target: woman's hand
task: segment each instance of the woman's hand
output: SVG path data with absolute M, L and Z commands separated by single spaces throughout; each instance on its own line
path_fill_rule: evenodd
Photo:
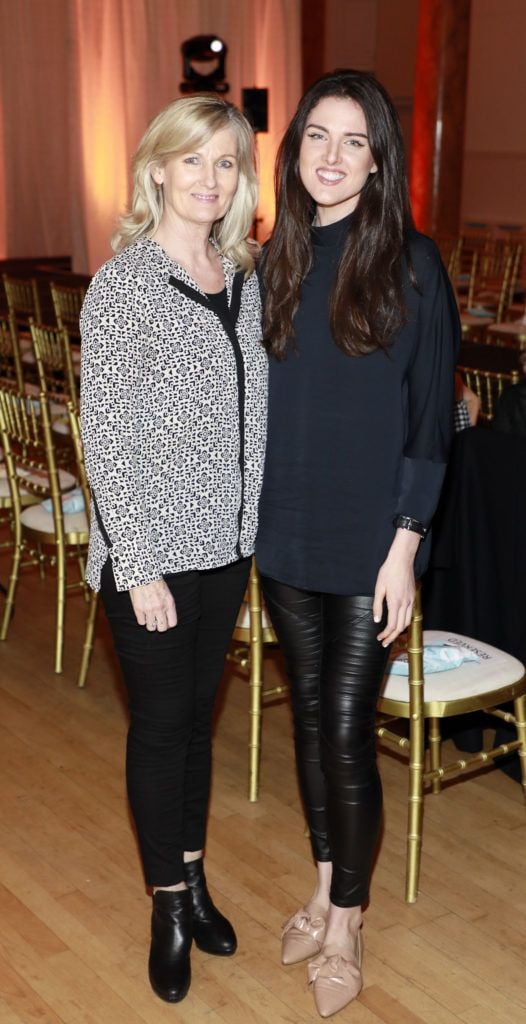
M 416 587 L 413 568 L 414 558 L 420 542 L 420 536 L 414 532 L 398 528 L 385 561 L 380 568 L 376 584 L 373 605 L 374 622 L 381 622 L 384 599 L 387 603 L 388 617 L 385 628 L 377 637 L 384 647 L 388 646 L 410 623 Z
M 134 612 L 139 625 L 145 625 L 148 630 L 162 632 L 177 625 L 177 615 L 174 599 L 165 581 L 161 579 L 144 585 L 131 588 L 129 592 Z

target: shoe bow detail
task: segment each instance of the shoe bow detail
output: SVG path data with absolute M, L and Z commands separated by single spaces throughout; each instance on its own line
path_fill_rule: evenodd
M 292 916 L 289 920 L 284 923 L 281 935 L 282 938 L 292 930 L 302 932 L 312 938 L 317 938 L 319 933 L 323 933 L 326 925 L 326 920 L 321 914 L 317 916 L 313 916 L 306 908 L 302 908 Z
M 308 957 L 317 955 L 322 947 L 326 926 L 326 917 L 327 911 L 322 907 L 314 903 L 310 903 L 295 913 L 284 924 L 281 935 L 282 943 L 282 962 L 288 965 L 299 962 Z
M 354 950 L 348 947 L 325 945 L 317 958 L 308 964 L 308 980 L 312 987 L 317 1009 L 321 1017 L 325 1018 L 339 1011 L 358 996 L 362 987 L 361 961 L 362 957 L 362 938 L 359 932 Z

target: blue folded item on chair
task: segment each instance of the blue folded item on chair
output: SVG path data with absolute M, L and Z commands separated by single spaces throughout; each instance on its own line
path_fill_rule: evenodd
M 437 644 L 424 646 L 423 653 L 423 666 L 424 674 L 428 674 L 458 668 L 465 661 L 480 661 L 479 656 L 463 645 Z M 408 676 L 408 654 L 404 651 L 392 661 L 388 668 L 389 674 Z
M 66 514 L 72 514 L 84 511 L 85 507 L 84 499 L 81 489 L 77 487 L 62 496 L 62 502 L 63 512 Z M 52 512 L 52 499 L 48 499 L 41 503 L 46 510 L 47 511 Z

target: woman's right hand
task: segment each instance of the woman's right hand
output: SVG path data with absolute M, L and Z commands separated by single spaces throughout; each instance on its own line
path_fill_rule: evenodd
M 131 588 L 129 592 L 133 608 L 138 624 L 146 627 L 150 632 L 155 630 L 162 632 L 177 625 L 177 615 L 174 599 L 165 581 L 161 579 L 147 584 Z

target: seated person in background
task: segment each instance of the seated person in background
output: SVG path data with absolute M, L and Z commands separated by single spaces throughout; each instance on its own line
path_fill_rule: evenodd
M 521 351 L 519 355 L 519 361 L 522 373 L 522 380 L 504 390 L 498 401 L 492 426 L 498 431 L 526 436 L 526 351 Z
M 480 399 L 464 382 L 458 370 L 455 374 L 455 400 L 453 413 L 454 417 L 454 425 L 455 433 L 468 427 L 476 425 L 480 409 Z

